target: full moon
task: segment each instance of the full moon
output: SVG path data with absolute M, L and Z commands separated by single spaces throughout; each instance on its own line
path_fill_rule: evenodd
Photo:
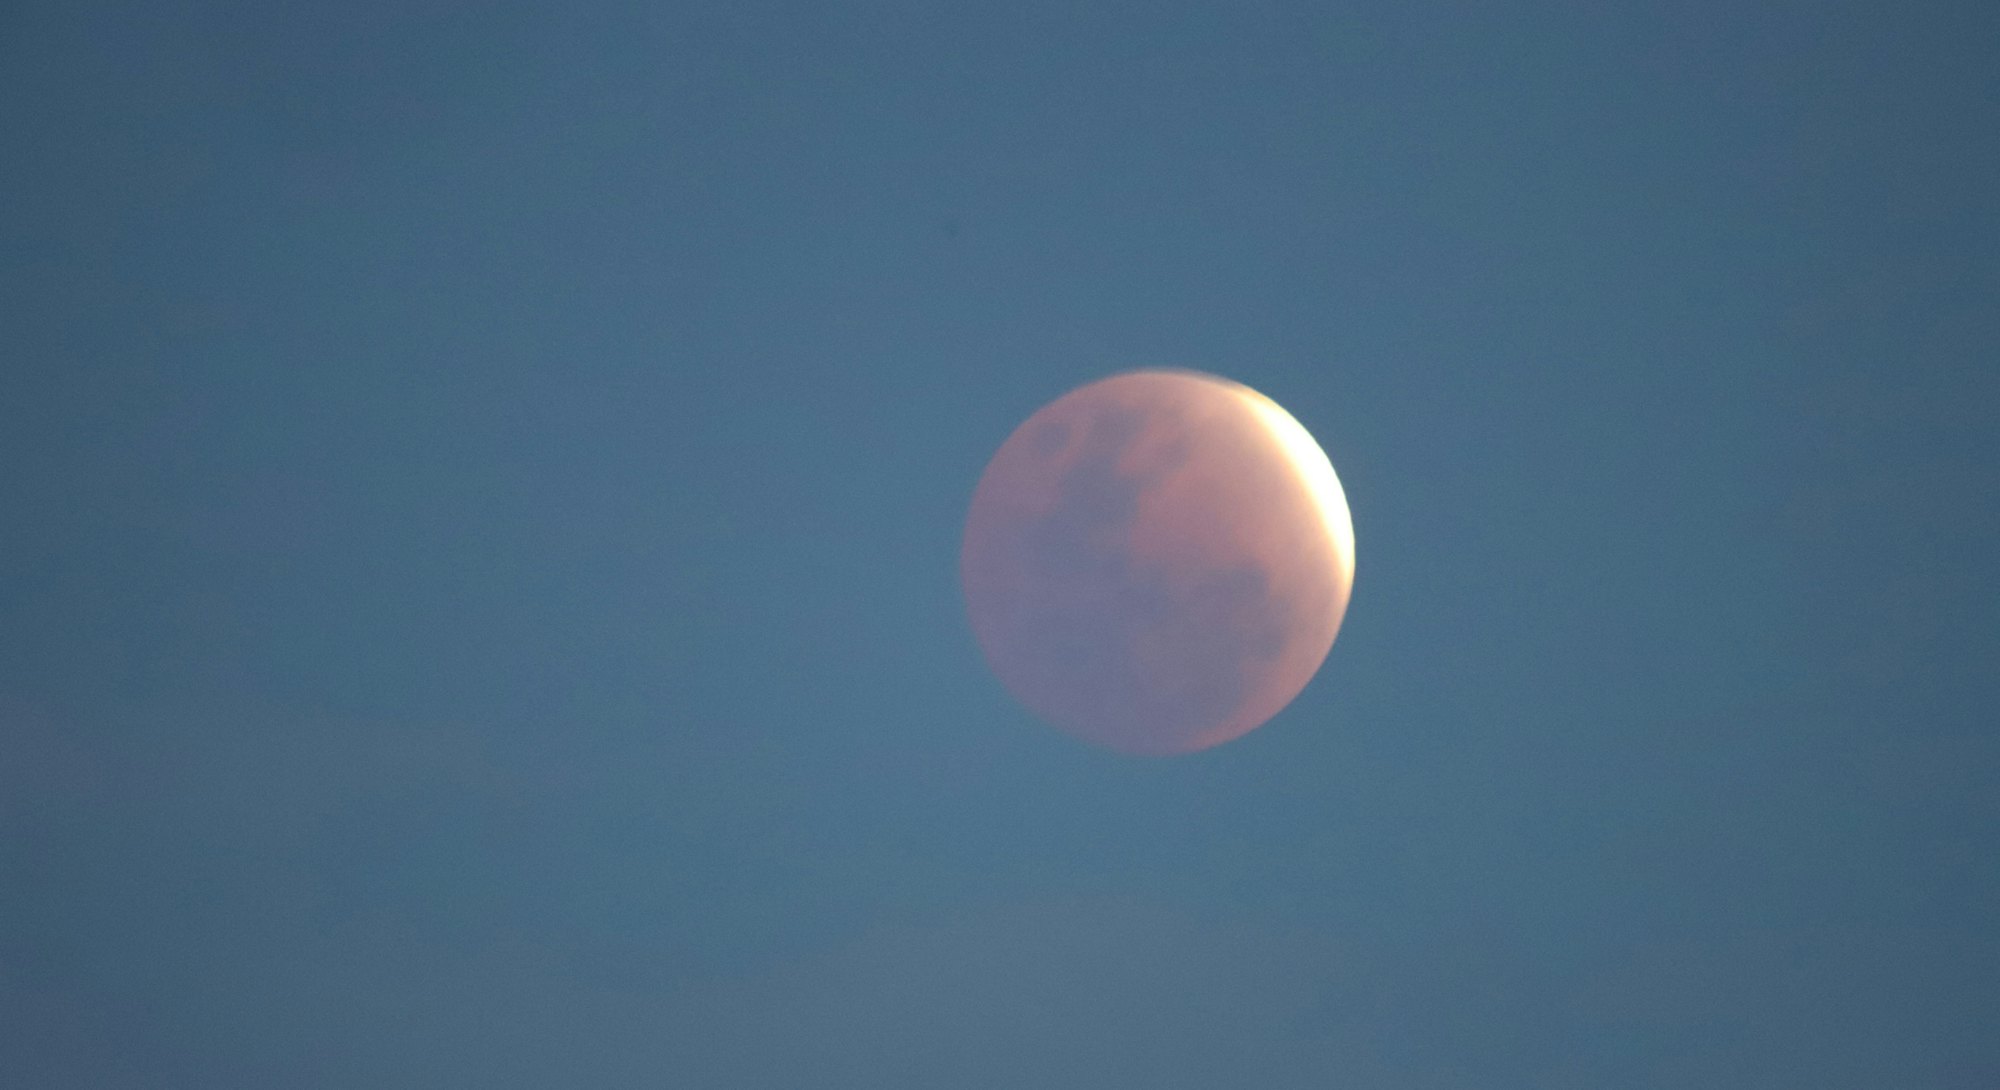
M 1027 708 L 1058 728 L 1116 752 L 1157 755 L 1193 752 L 1231 740 L 1266 722 L 1294 699 L 1324 662 L 1347 608 L 1354 568 L 1353 532 L 1345 495 L 1329 460 L 1303 426 L 1277 404 L 1246 386 L 1196 371 L 1147 370 L 1119 374 L 1075 389 L 1029 416 L 1002 444 L 975 487 L 959 561 L 973 635 L 1001 683 Z

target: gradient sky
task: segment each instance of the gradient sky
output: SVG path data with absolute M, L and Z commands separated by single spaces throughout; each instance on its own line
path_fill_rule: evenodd
M 113 4 L 14 0 L 0 14 L 0 1084 L 41 1087 L 1942 1087 L 2000 1086 L 2000 205 L 2000 7 L 1985 3 L 1364 4 Z M 1360 557 L 1352 607 L 1327 665 L 1294 706 L 1241 741 L 1185 759 L 1138 760 L 1084 748 L 1013 706 L 977 657 L 956 586 L 958 531 L 981 466 L 1021 418 L 1076 384 L 1140 365 L 1208 369 L 1268 393 L 1321 439 L 1349 491 Z

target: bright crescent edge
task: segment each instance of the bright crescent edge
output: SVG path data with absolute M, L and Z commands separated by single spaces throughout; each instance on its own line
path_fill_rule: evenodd
M 1238 385 L 1237 389 L 1304 481 L 1317 507 L 1326 530 L 1335 543 L 1344 588 L 1351 588 L 1355 564 L 1352 519 L 1343 488 L 1329 458 L 1303 425 L 1280 405 L 1252 388 Z

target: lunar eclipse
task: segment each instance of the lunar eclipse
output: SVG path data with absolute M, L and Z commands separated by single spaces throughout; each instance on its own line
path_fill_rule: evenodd
M 1194 752 L 1234 739 L 1268 721 L 1295 698 L 1326 659 L 1347 607 L 1354 569 L 1353 531 L 1345 496 L 1330 461 L 1301 424 L 1271 400 L 1241 384 L 1197 371 L 1148 370 L 1120 374 L 1077 388 L 1034 413 L 1007 438 L 986 468 L 973 494 L 959 563 L 974 638 L 1003 686 L 1036 715 L 1070 734 L 1113 751 L 1152 755 Z

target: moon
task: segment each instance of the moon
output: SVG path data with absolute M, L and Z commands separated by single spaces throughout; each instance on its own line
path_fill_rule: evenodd
M 1246 386 L 1199 371 L 1144 370 L 1118 374 L 1075 389 L 1033 413 L 1002 444 L 977 483 L 965 527 L 959 571 L 975 639 L 1002 685 L 1041 719 L 1090 743 L 1127 754 L 1162 755 L 1195 752 L 1236 738 L 1264 723 L 1290 703 L 1316 673 L 1331 648 L 1348 604 L 1354 571 L 1354 539 L 1345 494 L 1328 458 L 1302 425 L 1276 403 Z

